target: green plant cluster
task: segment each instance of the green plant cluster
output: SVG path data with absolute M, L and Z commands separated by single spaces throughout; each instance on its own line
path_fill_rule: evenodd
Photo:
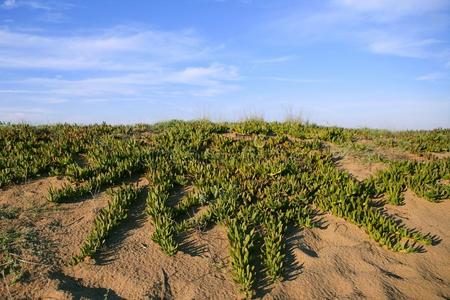
M 42 176 L 65 175 L 67 167 L 70 170 L 76 165 L 78 156 L 92 150 L 97 141 L 103 137 L 124 136 L 139 132 L 138 128 L 126 126 L 112 126 L 104 124 L 99 125 L 81 126 L 65 124 L 56 125 L 32 126 L 24 124 L 10 124 L 0 123 L 0 188 L 4 187 L 13 183 L 22 183 L 37 177 Z M 111 145 L 109 150 L 114 151 L 115 145 Z
M 71 154 L 78 153 L 83 144 L 85 137 L 81 137 L 81 144 L 79 139 L 68 125 L 65 132 L 62 127 L 56 127 L 51 130 L 47 128 L 38 128 L 27 125 L 2 125 L 0 128 L 0 188 L 13 183 L 21 183 L 41 175 L 62 173 L 66 165 L 73 161 Z
M 147 213 L 151 216 L 154 227 L 154 232 L 151 238 L 155 243 L 159 244 L 163 251 L 170 256 L 174 255 L 178 250 L 178 244 L 174 238 L 176 233 L 175 228 L 175 223 L 173 219 L 173 211 L 171 207 L 167 206 L 167 202 L 169 198 L 171 189 L 174 187 L 172 167 L 168 161 L 163 158 L 159 159 L 156 159 L 153 164 L 150 164 L 150 170 L 147 177 L 151 183 L 151 189 L 148 194 L 147 201 Z
M 267 135 L 273 133 L 271 124 L 264 121 L 265 120 L 259 119 L 250 119 L 242 122 L 232 124 L 230 127 L 232 132 L 249 135 L 254 134 L 262 134 Z
M 94 220 L 94 227 L 90 232 L 80 249 L 79 254 L 73 256 L 70 262 L 71 264 L 75 264 L 87 257 L 92 257 L 102 246 L 108 236 L 121 222 L 127 218 L 130 205 L 137 199 L 140 191 L 140 188 L 130 185 L 124 185 L 111 192 L 112 199 L 107 206 L 101 209 L 97 214 Z
M 255 279 L 254 274 L 255 272 L 254 259 L 253 255 L 254 251 L 255 229 L 250 227 L 245 220 L 240 220 L 236 218 L 228 220 L 228 229 L 227 234 L 229 242 L 229 248 L 232 272 L 234 281 L 235 281 L 241 285 L 241 291 L 245 297 L 250 298 L 254 292 L 252 291 Z
M 133 175 L 142 173 L 145 169 L 149 158 L 152 154 L 149 150 L 140 143 L 133 139 L 112 139 L 108 138 L 95 146 L 89 156 L 89 165 L 82 167 L 77 164 L 73 164 L 69 165 L 66 173 L 73 183 L 71 184 L 65 184 L 60 188 L 55 188 L 51 187 L 48 192 L 48 197 L 49 201 L 59 203 L 64 202 L 91 195 L 103 189 L 119 183 Z
M 345 132 L 351 135 L 354 141 L 360 140 L 369 141 L 376 145 L 386 149 L 395 148 L 418 154 L 424 154 L 432 152 L 440 153 L 445 152 L 450 152 L 450 129 L 436 129 L 428 131 L 421 130 L 399 131 L 378 130 L 365 128 L 366 129 L 345 129 Z
M 450 196 L 450 186 L 440 182 L 450 178 L 450 158 L 437 160 L 425 162 L 405 161 L 392 162 L 388 168 L 379 172 L 369 180 L 374 184 L 376 191 L 376 195 L 384 195 L 387 201 L 392 204 L 398 205 L 402 204 L 404 199 L 403 192 L 409 187 L 415 192 L 417 196 L 421 197 L 433 202 L 449 198 Z
M 384 147 L 395 147 L 416 153 L 438 152 L 450 152 L 450 129 L 436 129 L 429 131 L 416 131 L 386 132 L 384 134 L 381 138 L 375 139 L 375 143 Z
M 282 220 L 277 218 L 270 216 L 264 221 L 264 227 L 265 231 L 263 239 L 264 239 L 263 259 L 267 270 L 267 274 L 270 279 L 274 281 L 282 277 L 283 265 L 285 257 L 283 235 L 284 237 L 285 226 Z
M 346 173 L 340 172 L 330 164 L 323 169 L 329 171 L 322 175 L 320 172 L 318 180 L 323 183 L 316 192 L 314 201 L 321 210 L 330 212 L 335 215 L 364 228 L 370 236 L 381 245 L 395 251 L 406 252 L 415 252 L 420 250 L 420 246 L 415 243 L 431 244 L 431 237 L 407 229 L 399 223 L 392 217 L 388 215 L 378 208 L 372 205 L 371 198 L 375 192 L 372 182 L 369 181 L 361 183 L 352 178 Z

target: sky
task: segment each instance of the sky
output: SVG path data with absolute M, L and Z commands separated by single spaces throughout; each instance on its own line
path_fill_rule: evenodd
M 450 0 L 325 0 L 321 1 L 259 0 L 151 0 L 120 1 L 116 0 L 0 0 L 0 121 L 38 124 L 62 122 L 77 123 L 152 123 L 170 119 L 191 119 L 206 118 L 216 121 L 233 121 L 260 116 L 267 120 L 282 120 L 291 117 L 323 125 L 359 128 L 414 129 L 450 128 Z

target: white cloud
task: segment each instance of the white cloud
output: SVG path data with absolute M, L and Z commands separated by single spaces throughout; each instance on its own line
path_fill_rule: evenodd
M 432 82 L 437 81 L 441 79 L 444 79 L 446 74 L 442 72 L 434 72 L 432 73 L 427 74 L 417 77 L 416 76 L 416 80 L 421 81 L 430 81 Z
M 0 83 L 0 93 L 3 99 L 21 103 L 40 103 L 48 105 L 63 105 L 80 102 L 142 101 L 149 99 L 182 98 L 191 96 L 198 97 L 210 97 L 238 90 L 239 71 L 237 67 L 218 62 L 216 48 L 209 45 L 191 30 L 171 32 L 121 26 L 106 30 L 68 36 L 14 31 L 0 28 L 0 70 L 19 70 L 17 75 L 24 71 L 27 75 L 21 79 L 9 80 L 3 77 Z M 45 75 L 37 77 L 31 77 L 36 70 Z
M 48 78 L 42 77 L 8 81 L 4 81 L 0 86 L 0 94 L 9 95 L 20 101 L 31 101 L 54 104 L 56 98 L 58 103 L 80 101 L 90 101 L 96 98 L 96 102 L 103 101 L 113 101 L 119 99 L 136 100 L 155 97 L 161 98 L 190 95 L 195 96 L 210 97 L 240 89 L 236 82 L 240 78 L 236 67 L 214 63 L 207 67 L 163 68 L 150 72 L 127 73 L 119 75 L 110 75 L 102 77 L 91 77 L 75 80 L 71 80 L 59 78 Z
M 251 63 L 256 64 L 270 64 L 281 63 L 293 60 L 296 57 L 290 56 L 281 56 L 279 57 L 266 58 L 262 59 L 252 60 Z
M 4 9 L 12 9 L 16 8 L 23 7 L 31 9 L 47 10 L 51 10 L 50 6 L 40 1 L 11 0 L 4 0 L 2 5 L 0 7 Z
M 445 10 L 449 6 L 449 2 L 446 0 L 387 0 L 334 0 L 337 5 L 350 10 L 362 13 L 370 14 L 377 20 L 382 21 L 386 21 L 402 17 L 414 15 L 422 15 L 426 13 Z
M 260 77 L 249 78 L 252 79 L 261 80 L 278 81 L 282 82 L 295 83 L 295 84 L 300 83 L 318 83 L 329 82 L 329 80 L 323 79 L 319 79 L 299 78 L 280 77 L 274 76 L 258 76 Z
M 6 9 L 10 8 L 14 8 L 16 5 L 16 4 L 15 0 L 5 0 L 2 5 L 2 8 L 6 8 Z
M 207 58 L 213 49 L 204 45 L 203 41 L 190 31 L 168 32 L 122 27 L 118 27 L 95 34 L 68 36 L 50 36 L 11 31 L 6 29 L 0 29 L 0 68 L 72 70 L 94 69 L 113 70 L 144 70 L 152 67 L 157 63 L 169 63 Z
M 440 56 L 440 51 L 434 49 L 442 43 L 441 41 L 433 39 L 423 39 L 412 37 L 406 37 L 396 34 L 387 35 L 386 33 L 375 33 L 369 32 L 365 34 L 365 38 L 368 44 L 368 48 L 371 52 L 381 54 L 388 54 L 406 57 L 421 58 L 428 58 Z
M 0 107 L 0 120 L 4 122 L 44 122 L 48 121 L 48 117 L 54 114 L 54 111 L 47 109 L 38 108 L 20 107 Z
M 235 80 L 239 77 L 237 68 L 233 66 L 227 66 L 218 64 L 214 64 L 208 67 L 190 67 L 183 70 L 175 73 L 162 80 L 170 82 L 171 81 L 178 83 L 183 83 L 201 85 L 208 85 L 214 82 L 218 79 L 221 80 Z
M 269 30 L 273 33 L 269 36 L 278 35 L 277 43 L 284 42 L 291 44 L 331 43 L 342 42 L 355 47 L 365 49 L 376 54 L 390 55 L 419 58 L 428 58 L 440 60 L 444 63 L 450 58 L 450 48 L 448 43 L 441 42 L 442 37 L 448 34 L 450 0 L 398 0 L 394 1 L 386 0 L 331 0 L 318 7 L 297 9 L 293 8 L 277 14 L 277 18 L 263 26 L 264 30 Z
M 43 22 L 52 23 L 61 23 L 67 19 L 67 17 L 64 12 L 76 6 L 76 5 L 71 4 L 64 1 L 54 1 L 28 0 L 4 0 L 0 5 L 0 9 L 8 10 L 17 9 L 24 9 L 33 10 L 33 14 L 30 20 L 35 20 Z
M 47 12 L 38 18 L 38 20 L 50 23 L 61 23 L 66 20 L 66 16 L 63 13 L 59 12 Z

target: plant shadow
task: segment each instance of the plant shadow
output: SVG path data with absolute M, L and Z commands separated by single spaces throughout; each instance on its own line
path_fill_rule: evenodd
M 57 289 L 70 293 L 71 299 L 79 300 L 84 299 L 100 299 L 117 300 L 126 299 L 121 297 L 114 291 L 108 288 L 90 287 L 85 286 L 81 281 L 74 278 L 65 274 L 60 271 L 56 271 L 49 274 L 49 279 L 56 280 L 58 283 Z
M 262 298 L 269 293 L 274 288 L 277 283 L 295 280 L 299 275 L 303 273 L 304 264 L 299 262 L 296 258 L 294 251 L 296 249 L 301 249 L 302 245 L 303 236 L 297 228 L 289 226 L 286 230 L 285 235 L 285 250 L 284 248 L 285 257 L 283 264 L 283 271 L 280 279 L 275 282 L 271 282 L 269 278 L 265 274 L 263 263 L 260 258 L 256 262 L 256 273 L 257 275 L 255 285 L 255 298 Z
M 115 255 L 122 245 L 125 239 L 130 236 L 132 230 L 134 230 L 143 226 L 146 220 L 147 216 L 145 211 L 147 194 L 148 194 L 148 189 L 146 186 L 140 193 L 138 197 L 135 202 L 131 205 L 128 211 L 128 217 L 115 229 L 113 233 L 109 235 L 105 244 L 99 252 L 95 255 L 96 263 L 100 265 L 106 265 L 110 263 L 115 260 Z

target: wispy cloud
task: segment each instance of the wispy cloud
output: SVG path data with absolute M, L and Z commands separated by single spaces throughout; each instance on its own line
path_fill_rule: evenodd
M 416 80 L 421 81 L 429 81 L 433 82 L 446 78 L 446 74 L 442 72 L 432 72 L 434 73 L 430 73 L 426 74 L 416 77 Z
M 270 64 L 283 63 L 295 59 L 295 57 L 293 56 L 280 56 L 278 57 L 265 58 L 253 60 L 252 59 L 251 63 L 258 64 Z
M 51 12 L 51 11 L 42 15 L 37 19 L 40 21 L 42 21 L 50 23 L 61 23 L 67 19 L 65 15 L 63 13 L 59 12 Z
M 367 40 L 369 50 L 374 53 L 381 54 L 388 54 L 406 57 L 421 58 L 435 58 L 440 56 L 442 50 L 438 50 L 441 45 L 442 47 L 443 42 L 432 38 L 428 39 L 402 37 L 400 34 L 392 35 L 394 34 L 389 35 L 383 32 L 367 32 L 365 36 Z
M 382 0 L 331 0 L 312 10 L 292 8 L 280 15 L 267 25 L 271 31 L 276 33 L 288 43 L 322 43 L 339 41 L 349 43 L 376 54 L 421 58 L 435 58 L 446 61 L 450 56 L 450 48 L 448 44 L 442 41 L 443 37 L 448 34 L 450 1 L 444 0 L 400 0 L 396 1 Z
M 287 77 L 269 76 L 261 76 L 257 77 L 248 78 L 251 79 L 263 80 L 276 81 L 292 83 L 320 83 L 329 82 L 329 80 L 324 79 L 320 79 L 300 78 L 291 78 Z
M 30 21 L 36 21 L 48 23 L 61 23 L 68 20 L 67 11 L 75 7 L 75 5 L 61 0 L 56 1 L 54 0 L 4 0 L 0 5 L 0 9 L 7 10 L 27 10 L 32 12 L 32 15 L 29 16 Z
M 1 7 L 5 9 L 9 9 L 15 7 L 16 5 L 16 4 L 15 0 L 6 0 L 2 3 Z
M 0 120 L 8 122 L 43 122 L 48 121 L 44 118 L 53 115 L 55 112 L 51 110 L 47 109 L 38 108 L 20 107 L 0 107 Z
M 40 35 L 0 29 L 0 66 L 3 68 L 73 70 L 91 69 L 118 70 L 139 70 L 151 68 L 156 62 L 163 63 L 192 60 L 207 57 L 212 48 L 205 45 L 203 41 L 190 31 L 169 32 L 123 27 L 119 27 L 94 34 L 67 36 L 58 36 Z
M 51 6 L 48 5 L 43 2 L 37 1 L 17 0 L 4 0 L 0 7 L 4 9 L 10 9 L 21 8 L 21 7 L 25 8 L 43 10 L 47 10 L 45 11 L 51 10 Z
M 390 22 L 396 19 L 406 17 L 406 16 L 421 15 L 432 12 L 441 11 L 449 7 L 449 2 L 446 0 L 398 0 L 394 1 L 388 0 L 366 0 L 362 1 L 358 0 L 335 0 L 334 3 L 340 7 L 360 13 L 366 14 L 374 20 L 382 22 Z
M 174 69 L 160 69 L 153 72 L 146 72 L 130 73 L 113 76 L 91 77 L 75 80 L 56 78 L 33 78 L 11 81 L 4 81 L 0 86 L 16 88 L 2 88 L 0 92 L 5 95 L 11 95 L 18 99 L 30 101 L 32 95 L 33 100 L 48 103 L 55 103 L 52 99 L 58 99 L 57 103 L 89 100 L 94 99 L 108 101 L 124 98 L 129 99 L 139 99 L 157 97 L 162 98 L 185 95 L 208 97 L 240 89 L 235 81 L 239 78 L 237 67 L 215 64 L 205 67 L 188 67 L 180 70 Z
M 191 30 L 171 31 L 161 31 L 125 26 L 118 26 L 113 28 L 69 36 L 45 34 L 45 32 L 34 33 L 15 31 L 7 29 L 0 29 L 0 70 L 13 70 L 27 72 L 42 71 L 47 76 L 33 77 L 27 76 L 21 79 L 10 80 L 3 78 L 0 83 L 0 92 L 3 98 L 25 102 L 35 102 L 49 104 L 55 104 L 93 101 L 138 100 L 156 98 L 160 99 L 186 96 L 209 97 L 238 90 L 239 70 L 236 66 L 220 63 L 217 59 L 216 47 L 210 45 Z M 76 73 L 75 79 L 72 72 Z
M 178 83 L 193 83 L 202 85 L 204 84 L 208 85 L 218 79 L 227 80 L 235 80 L 239 77 L 237 68 L 233 66 L 229 66 L 217 64 L 213 64 L 208 67 L 190 67 L 183 70 L 175 73 L 165 78 L 161 79 L 163 81 L 172 81 Z

